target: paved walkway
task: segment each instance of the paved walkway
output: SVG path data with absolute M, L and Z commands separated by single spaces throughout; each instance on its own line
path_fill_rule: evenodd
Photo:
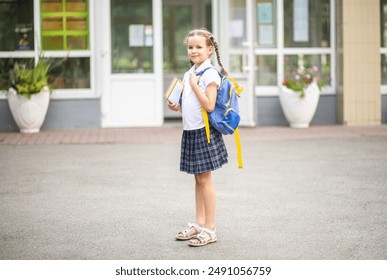
M 226 137 L 230 163 L 213 173 L 217 194 L 217 228 L 219 241 L 203 248 L 189 248 L 186 242 L 176 242 L 173 236 L 194 218 L 194 196 L 193 177 L 179 172 L 179 145 L 181 133 L 180 127 L 43 131 L 38 134 L 0 133 L 0 259 L 159 259 L 163 260 L 184 259 L 353 259 L 387 259 L 387 125 L 370 127 L 316 126 L 306 129 L 292 129 L 285 127 L 241 128 L 244 168 L 237 170 L 235 150 L 232 137 Z
M 174 143 L 179 143 L 181 134 L 181 126 L 173 124 L 165 127 L 157 128 L 120 128 L 80 129 L 44 130 L 36 134 L 23 134 L 15 132 L 0 132 L 0 145 L 4 145 L 55 144 L 119 144 Z M 241 128 L 241 137 L 243 142 L 264 141 L 298 140 L 303 139 L 320 139 L 347 138 L 376 137 L 387 137 L 387 125 L 375 126 L 369 126 L 349 127 L 337 125 L 331 125 L 329 126 L 313 126 L 307 129 L 292 129 L 288 127 L 269 127 Z

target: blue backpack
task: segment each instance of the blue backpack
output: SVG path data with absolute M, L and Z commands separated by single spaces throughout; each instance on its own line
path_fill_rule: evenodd
M 208 144 L 210 141 L 210 137 L 209 122 L 216 130 L 225 135 L 234 134 L 237 148 L 238 168 L 243 168 L 240 138 L 238 127 L 240 120 L 238 101 L 238 99 L 244 88 L 237 83 L 233 78 L 227 76 L 223 76 L 215 67 L 209 67 L 195 74 L 200 77 L 207 70 L 211 68 L 216 69 L 221 79 L 221 85 L 217 92 L 216 104 L 214 109 L 210 114 L 202 108 Z

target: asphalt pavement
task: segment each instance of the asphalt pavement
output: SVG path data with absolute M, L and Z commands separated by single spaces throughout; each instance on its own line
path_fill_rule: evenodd
M 387 125 L 373 127 L 350 128 L 342 126 L 313 127 L 303 130 L 284 128 L 265 128 L 241 129 L 244 169 L 237 169 L 235 146 L 232 138 L 227 137 L 226 142 L 229 153 L 229 163 L 213 174 L 217 195 L 216 225 L 219 241 L 201 248 L 189 248 L 187 241 L 174 241 L 176 233 L 185 228 L 188 222 L 194 222 L 194 177 L 179 171 L 180 127 L 114 130 L 104 129 L 89 131 L 82 130 L 45 131 L 34 135 L 0 132 L 0 260 L 50 260 L 65 259 L 116 260 L 120 259 L 137 260 L 209 259 L 242 260 L 302 260 L 347 259 L 352 260 L 387 259 Z M 76 133 L 95 137 L 86 138 L 82 136 L 74 137 Z

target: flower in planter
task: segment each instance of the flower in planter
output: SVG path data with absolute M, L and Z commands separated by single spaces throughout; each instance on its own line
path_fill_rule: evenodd
M 305 95 L 305 90 L 311 83 L 315 82 L 320 89 L 329 83 L 330 79 L 325 78 L 321 75 L 317 66 L 313 66 L 306 69 L 303 65 L 298 65 L 297 68 L 293 66 L 288 67 L 288 71 L 285 74 L 284 80 L 282 84 L 286 87 L 296 92 L 299 92 L 302 99 Z

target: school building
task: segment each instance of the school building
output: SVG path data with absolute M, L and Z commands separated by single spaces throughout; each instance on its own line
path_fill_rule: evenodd
M 305 66 L 317 66 L 323 75 L 330 77 L 330 84 L 323 89 L 312 124 L 376 125 L 387 122 L 387 0 L 102 0 L 0 0 L 0 65 L 3 72 L 17 62 L 38 58 L 40 49 L 45 56 L 57 61 L 59 66 L 54 69 L 52 74 L 53 88 L 48 112 L 42 129 L 117 127 L 162 126 L 166 120 L 180 118 L 179 114 L 168 110 L 163 97 L 164 91 L 173 77 L 180 77 L 189 67 L 184 40 L 190 28 L 205 27 L 213 32 L 219 44 L 222 61 L 232 77 L 245 86 L 245 90 L 240 101 L 242 124 L 246 126 L 287 125 L 279 101 L 279 87 L 283 80 L 286 67 L 302 62 Z M 0 94 L 0 130 L 5 131 L 17 130 L 8 106 L 5 94 Z M 1 81 L 0 86 L 5 87 L 7 82 Z

